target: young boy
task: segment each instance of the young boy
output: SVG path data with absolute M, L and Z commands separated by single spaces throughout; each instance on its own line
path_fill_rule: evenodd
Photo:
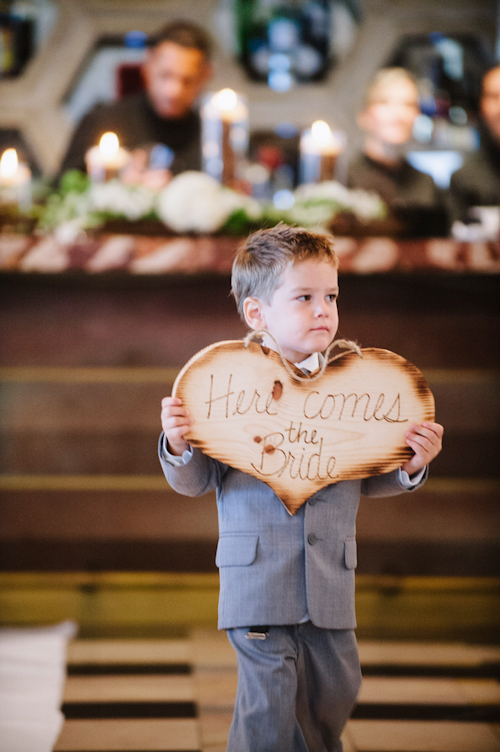
M 292 517 L 270 487 L 254 477 L 214 460 L 189 446 L 184 438 L 193 421 L 178 397 L 162 400 L 162 435 L 160 439 L 160 461 L 169 483 L 177 492 L 194 496 L 216 489 L 220 532 L 216 561 L 220 571 L 219 629 L 225 629 L 238 657 L 239 679 L 234 715 L 228 741 L 228 752 L 342 752 L 340 736 L 358 695 L 361 678 L 354 628 L 354 570 L 356 566 L 355 521 L 360 495 L 387 496 L 413 490 L 424 483 L 427 465 L 440 451 L 443 428 L 435 423 L 411 426 L 406 438 L 415 455 L 396 472 L 363 480 L 343 481 L 320 489 Z M 274 349 L 276 340 L 286 358 L 308 373 L 319 369 L 323 352 L 337 334 L 338 263 L 332 237 L 281 225 L 254 233 L 239 251 L 233 266 L 232 289 L 241 315 L 252 330 L 267 330 L 263 344 Z

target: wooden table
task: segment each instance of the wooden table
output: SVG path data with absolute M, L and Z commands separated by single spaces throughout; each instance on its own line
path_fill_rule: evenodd
M 120 234 L 102 234 L 95 236 L 83 237 L 76 242 L 67 244 L 61 242 L 53 235 L 34 237 L 15 235 L 0 235 L 0 271 L 13 271 L 23 273 L 56 273 L 76 271 L 93 274 L 120 270 L 129 274 L 150 275 L 217 273 L 229 274 L 235 252 L 243 239 L 219 236 L 186 236 L 160 237 Z M 500 243 L 462 243 L 449 239 L 403 240 L 382 237 L 360 238 L 339 237 L 336 241 L 336 249 L 341 261 L 341 272 L 357 274 L 377 274 L 390 272 L 435 271 L 485 273 L 498 273 L 500 269 Z

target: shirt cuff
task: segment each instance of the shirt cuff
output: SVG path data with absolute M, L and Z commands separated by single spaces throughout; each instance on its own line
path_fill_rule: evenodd
M 193 450 L 191 446 L 186 450 L 180 456 L 171 454 L 168 449 L 168 444 L 166 436 L 164 434 L 161 446 L 161 458 L 167 461 L 175 467 L 179 467 L 183 466 L 188 463 L 193 455 Z
M 404 488 L 411 488 L 418 485 L 422 480 L 426 471 L 426 467 L 415 473 L 410 477 L 408 473 L 400 468 L 398 468 L 398 479 L 401 484 Z

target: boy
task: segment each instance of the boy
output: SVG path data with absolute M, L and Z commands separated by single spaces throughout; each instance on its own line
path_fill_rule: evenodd
M 387 496 L 415 489 L 424 482 L 427 463 L 440 452 L 442 427 L 436 424 L 412 425 L 406 438 L 415 455 L 396 472 L 364 480 L 344 481 L 319 490 L 292 517 L 270 487 L 259 480 L 190 448 L 184 438 L 193 422 L 178 397 L 162 400 L 162 423 L 164 432 L 160 440 L 160 461 L 170 485 L 181 494 L 200 495 L 216 488 L 220 535 L 216 559 L 220 572 L 219 629 L 225 629 L 238 657 L 239 679 L 234 715 L 228 741 L 228 752 L 342 752 L 340 735 L 357 698 L 361 679 L 354 629 L 354 569 L 356 565 L 355 519 L 361 493 L 372 496 Z M 263 344 L 274 349 L 277 342 L 286 358 L 308 373 L 319 368 L 323 352 L 337 333 L 338 264 L 331 237 L 281 225 L 254 233 L 239 251 L 233 266 L 232 289 L 241 315 L 252 330 L 267 330 Z

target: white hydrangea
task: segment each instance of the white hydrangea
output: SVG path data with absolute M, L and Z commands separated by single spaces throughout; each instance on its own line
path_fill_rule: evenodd
M 351 197 L 351 206 L 352 210 L 360 219 L 365 220 L 381 219 L 385 217 L 387 213 L 387 208 L 385 204 L 377 193 L 359 189 L 354 189 L 350 191 Z
M 384 217 L 386 213 L 386 207 L 383 201 L 376 193 L 360 189 L 349 189 L 336 181 L 325 181 L 320 183 L 303 185 L 297 188 L 294 193 L 297 208 L 304 204 L 309 208 L 315 205 L 331 203 L 334 209 L 350 211 L 363 220 L 371 220 Z M 332 212 L 330 208 L 330 216 Z
M 342 206 L 346 206 L 350 205 L 351 193 L 347 188 L 337 181 L 322 181 L 324 182 L 306 184 L 299 186 L 294 193 L 297 201 L 325 200 L 335 202 Z
M 261 215 L 261 210 L 259 205 L 255 200 L 220 185 L 217 180 L 204 173 L 196 171 L 187 171 L 176 176 L 160 193 L 157 200 L 157 214 L 164 223 L 175 232 L 180 233 L 190 232 L 201 233 L 213 233 L 219 230 L 236 210 L 243 209 L 250 219 L 258 219 Z
M 289 223 L 311 228 L 315 228 L 318 230 L 327 229 L 332 219 L 333 213 L 331 204 L 319 203 L 303 204 L 297 201 L 294 206 L 286 212 L 286 221 Z
M 89 191 L 89 201 L 92 210 L 125 217 L 131 221 L 135 221 L 150 214 L 155 208 L 156 192 L 140 185 L 127 185 L 116 179 L 106 183 L 93 185 Z

